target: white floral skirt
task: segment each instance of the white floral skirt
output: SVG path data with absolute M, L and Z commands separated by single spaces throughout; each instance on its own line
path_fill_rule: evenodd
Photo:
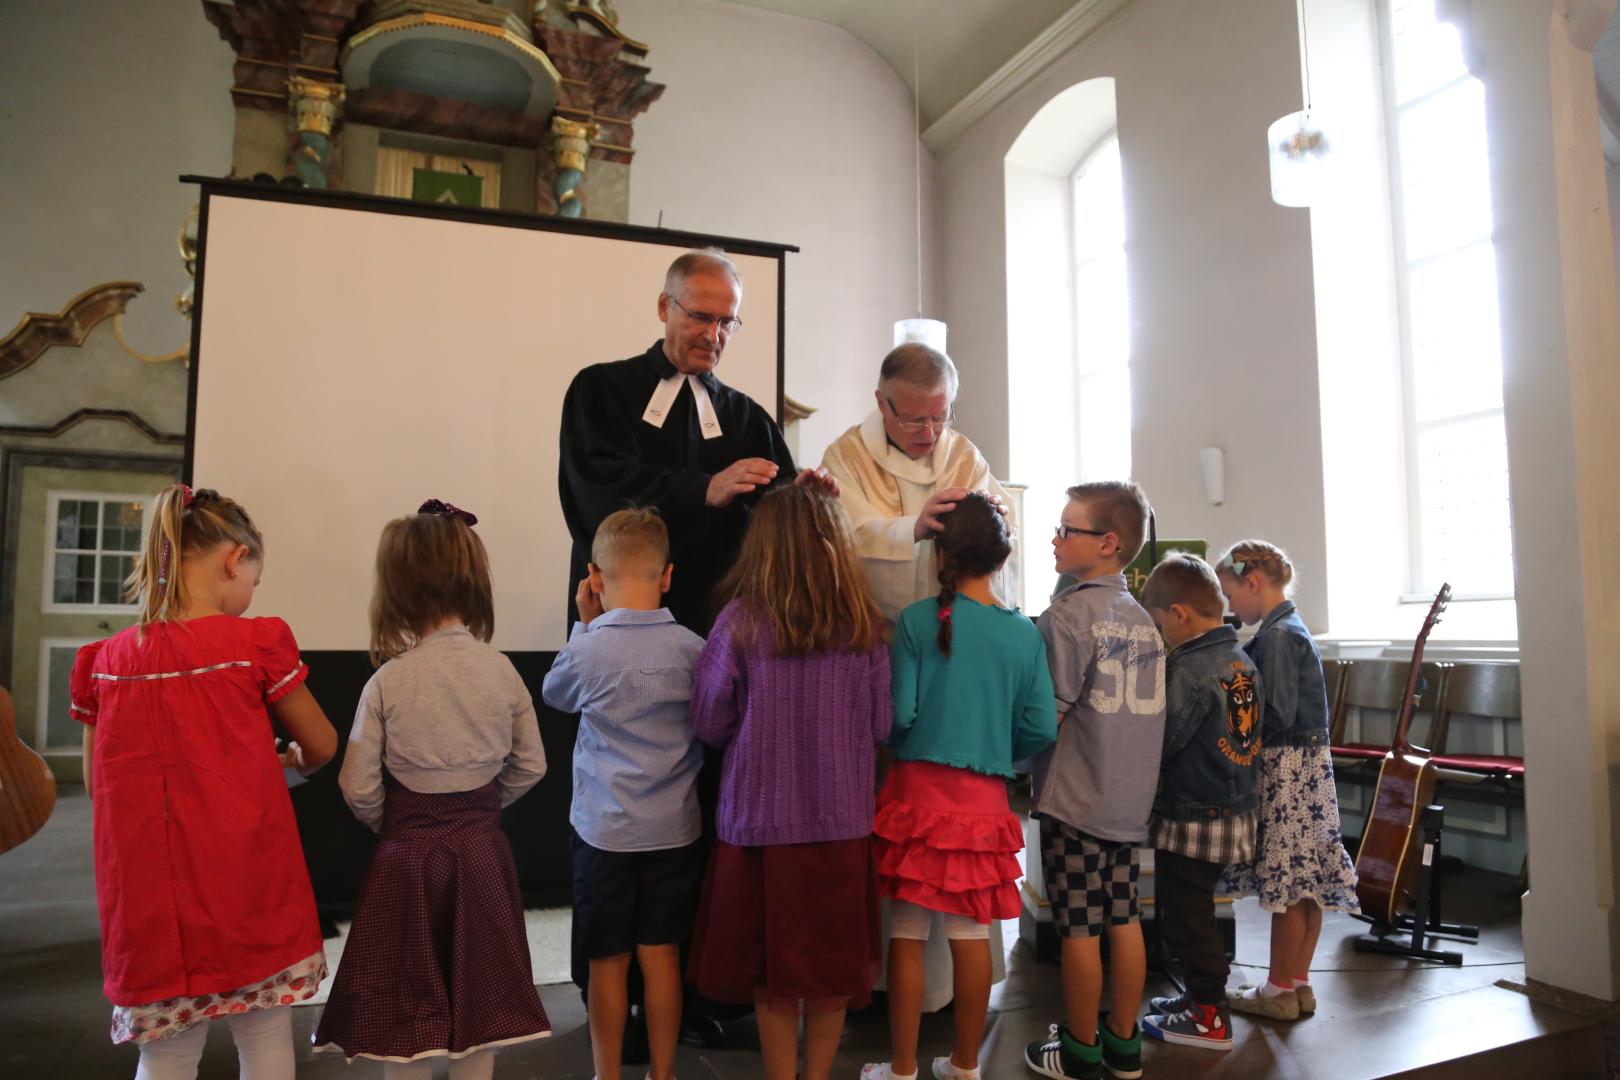
M 1356 869 L 1343 845 L 1330 747 L 1264 747 L 1260 764 L 1261 809 L 1254 860 L 1227 866 L 1217 889 L 1219 896 L 1258 896 L 1261 909 L 1279 914 L 1300 900 L 1313 899 L 1325 910 L 1359 911 Z
M 318 951 L 266 979 L 224 993 L 177 997 L 137 1006 L 114 1006 L 111 1027 L 112 1041 L 116 1044 L 128 1042 L 141 1043 L 170 1038 L 201 1022 L 294 1003 L 312 998 L 328 973 L 324 952 Z

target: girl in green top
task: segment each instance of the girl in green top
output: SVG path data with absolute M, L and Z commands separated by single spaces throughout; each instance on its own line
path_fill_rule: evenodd
M 954 965 L 955 1043 L 951 1056 L 934 1059 L 932 1075 L 943 1080 L 975 1079 L 991 981 L 989 922 L 1019 915 L 1017 856 L 1024 844 L 1020 820 L 1009 809 L 1005 782 L 1015 775 L 1011 764 L 1040 752 L 1056 739 L 1056 711 L 1043 640 L 1030 619 L 1000 603 L 989 583 L 1012 551 L 1008 525 L 992 501 L 976 491 L 965 496 L 946 517 L 934 543 L 939 560 L 940 595 L 908 606 L 899 617 L 890 651 L 894 721 L 890 741 L 897 759 L 879 795 L 874 826 L 880 890 L 892 902 L 888 970 L 892 1060 L 862 1068 L 862 1080 L 909 1080 L 917 1075 L 917 1047 L 923 987 L 923 953 L 934 911 L 942 913 Z

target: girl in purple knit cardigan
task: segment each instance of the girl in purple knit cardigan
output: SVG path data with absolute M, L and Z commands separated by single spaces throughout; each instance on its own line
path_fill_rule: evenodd
M 799 1015 L 805 1020 L 805 1080 L 828 1080 L 847 1007 L 866 1005 L 881 967 L 881 917 L 870 847 L 873 823 L 875 750 L 891 727 L 889 662 L 882 618 L 867 588 L 844 514 L 834 497 L 810 488 L 784 485 L 759 502 L 736 563 L 717 594 L 724 602 L 695 669 L 691 714 L 696 737 L 724 752 L 715 844 L 702 895 L 688 976 L 706 998 L 755 1006 L 767 1080 L 791 1080 L 796 1074 Z

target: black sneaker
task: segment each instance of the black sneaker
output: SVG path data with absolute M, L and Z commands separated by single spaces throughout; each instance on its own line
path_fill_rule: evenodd
M 1102 1063 L 1109 1073 L 1119 1080 L 1135 1080 L 1143 1075 L 1141 1056 L 1141 1029 L 1134 1025 L 1130 1037 L 1122 1039 L 1110 1030 L 1105 1022 L 1099 1026 L 1099 1043 L 1102 1049 Z
M 1087 1046 L 1077 1041 L 1064 1027 L 1055 1024 L 1050 1026 L 1048 1039 L 1028 1043 L 1025 1053 L 1026 1064 L 1034 1073 L 1059 1080 L 1070 1078 L 1077 1080 L 1102 1080 L 1104 1073 L 1102 1044 Z
M 726 1030 L 720 1022 L 707 1016 L 688 1016 L 683 1012 L 678 1038 L 681 1044 L 708 1049 L 725 1049 L 727 1037 Z

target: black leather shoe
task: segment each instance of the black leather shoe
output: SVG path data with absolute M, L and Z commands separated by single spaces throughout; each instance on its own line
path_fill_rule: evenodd
M 724 1027 L 716 1020 L 705 1017 L 688 1017 L 683 1015 L 679 1037 L 680 1044 L 708 1049 L 721 1049 L 727 1045 L 727 1036 Z

